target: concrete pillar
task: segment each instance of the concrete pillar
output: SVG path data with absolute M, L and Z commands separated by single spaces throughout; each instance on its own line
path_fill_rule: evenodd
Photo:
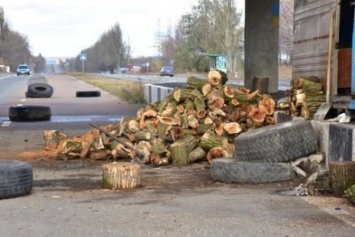
M 279 27 L 278 23 L 279 17 L 279 0 L 245 0 L 245 79 L 245 87 L 252 89 L 253 81 L 254 76 L 263 77 L 268 77 L 269 79 L 268 93 L 274 93 L 278 91 L 278 49 Z

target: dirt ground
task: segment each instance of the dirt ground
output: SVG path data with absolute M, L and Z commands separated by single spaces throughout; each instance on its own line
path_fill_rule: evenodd
M 4 141 L 3 136 L 9 137 L 8 143 L 0 149 L 0 160 L 10 159 L 27 161 L 33 166 L 34 174 L 34 190 L 61 191 L 80 194 L 89 191 L 93 191 L 102 190 L 102 165 L 113 160 L 104 160 L 94 161 L 87 159 L 78 159 L 65 161 L 56 159 L 54 153 L 44 149 L 44 143 L 43 138 L 39 136 L 40 132 L 36 131 L 31 131 L 13 132 L 7 135 L 2 131 L 0 135 L 0 141 Z M 206 162 L 201 162 L 180 168 L 171 165 L 158 167 L 153 167 L 149 165 L 142 166 L 142 186 L 140 190 L 150 191 L 158 195 L 173 194 L 183 193 L 187 191 L 208 192 L 210 188 L 254 190 L 267 190 L 281 195 L 281 191 L 290 190 L 305 181 L 297 178 L 293 180 L 282 182 L 262 184 L 232 184 L 213 181 L 210 175 L 210 165 Z M 302 197 L 303 200 L 338 218 L 355 226 L 355 206 L 343 198 L 336 198 L 329 194 L 324 194 L 317 196 L 310 196 Z M 130 189 L 119 191 L 122 198 L 128 198 L 133 196 L 135 191 Z

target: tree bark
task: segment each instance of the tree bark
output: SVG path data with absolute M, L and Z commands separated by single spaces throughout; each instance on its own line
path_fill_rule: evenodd
M 197 144 L 197 140 L 194 136 L 190 135 L 186 135 L 186 136 L 178 140 L 171 145 L 171 152 L 173 164 L 179 167 L 185 166 L 188 165 L 188 157 L 190 152 L 195 148 Z
M 201 138 L 200 144 L 202 148 L 206 151 L 208 151 L 213 148 L 218 146 L 220 147 L 227 148 L 228 146 L 228 142 L 227 138 L 216 135 L 215 133 L 211 131 L 207 131 Z
M 333 194 L 336 197 L 341 197 L 344 195 L 344 191 L 348 188 L 353 184 L 355 183 L 355 162 L 353 161 L 333 161 L 329 163 L 329 167 L 330 183 Z
M 204 157 L 205 159 L 206 153 L 201 147 L 198 147 L 196 148 L 189 153 L 188 157 L 188 161 L 189 163 L 193 163 L 197 161 L 202 160 Z
M 193 76 L 189 76 L 186 83 L 186 87 L 192 89 L 196 89 L 200 91 L 202 91 L 202 87 L 206 84 L 208 83 L 207 80 L 199 78 Z
M 122 189 L 135 188 L 141 186 L 141 169 L 140 165 L 128 162 L 116 162 L 112 163 L 107 163 L 102 166 L 103 172 L 102 176 L 103 180 L 103 187 L 111 189 Z

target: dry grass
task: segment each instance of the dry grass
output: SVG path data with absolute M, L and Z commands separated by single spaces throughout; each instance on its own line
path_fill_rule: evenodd
M 87 83 L 102 89 L 130 103 L 135 104 L 141 104 L 145 103 L 144 97 L 143 84 L 140 82 L 132 81 L 121 79 L 114 79 L 95 74 L 88 73 L 84 74 L 80 73 L 70 73 L 70 75 L 74 77 Z

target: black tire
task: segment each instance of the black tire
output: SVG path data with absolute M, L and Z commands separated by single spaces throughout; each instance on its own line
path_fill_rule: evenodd
M 26 162 L 18 161 L 0 161 L 0 199 L 16 197 L 22 196 L 30 194 L 32 189 L 33 183 L 33 175 L 32 166 Z
M 50 107 L 46 106 L 34 106 L 29 105 L 25 106 L 9 107 L 9 119 L 12 121 L 43 121 L 50 120 L 51 116 L 51 111 Z
M 285 162 L 292 161 L 298 158 L 306 156 L 317 151 L 318 147 L 317 135 L 310 121 L 302 120 L 296 120 L 292 121 L 286 122 L 260 128 L 250 131 L 241 134 L 235 138 L 236 157 L 239 161 L 262 162 Z
M 29 85 L 27 90 L 26 97 L 31 98 L 48 98 L 52 96 L 53 94 L 53 87 L 47 84 L 43 83 L 34 83 Z
M 212 161 L 210 171 L 212 179 L 216 181 L 220 181 L 228 183 L 250 183 L 254 184 L 261 183 L 266 183 L 279 182 L 284 181 L 291 180 L 297 177 L 296 173 L 294 172 L 290 163 L 266 163 L 246 162 L 242 162 L 232 158 L 222 158 L 220 159 L 215 159 Z
M 100 97 L 101 95 L 100 91 L 77 91 L 76 93 L 76 97 Z

